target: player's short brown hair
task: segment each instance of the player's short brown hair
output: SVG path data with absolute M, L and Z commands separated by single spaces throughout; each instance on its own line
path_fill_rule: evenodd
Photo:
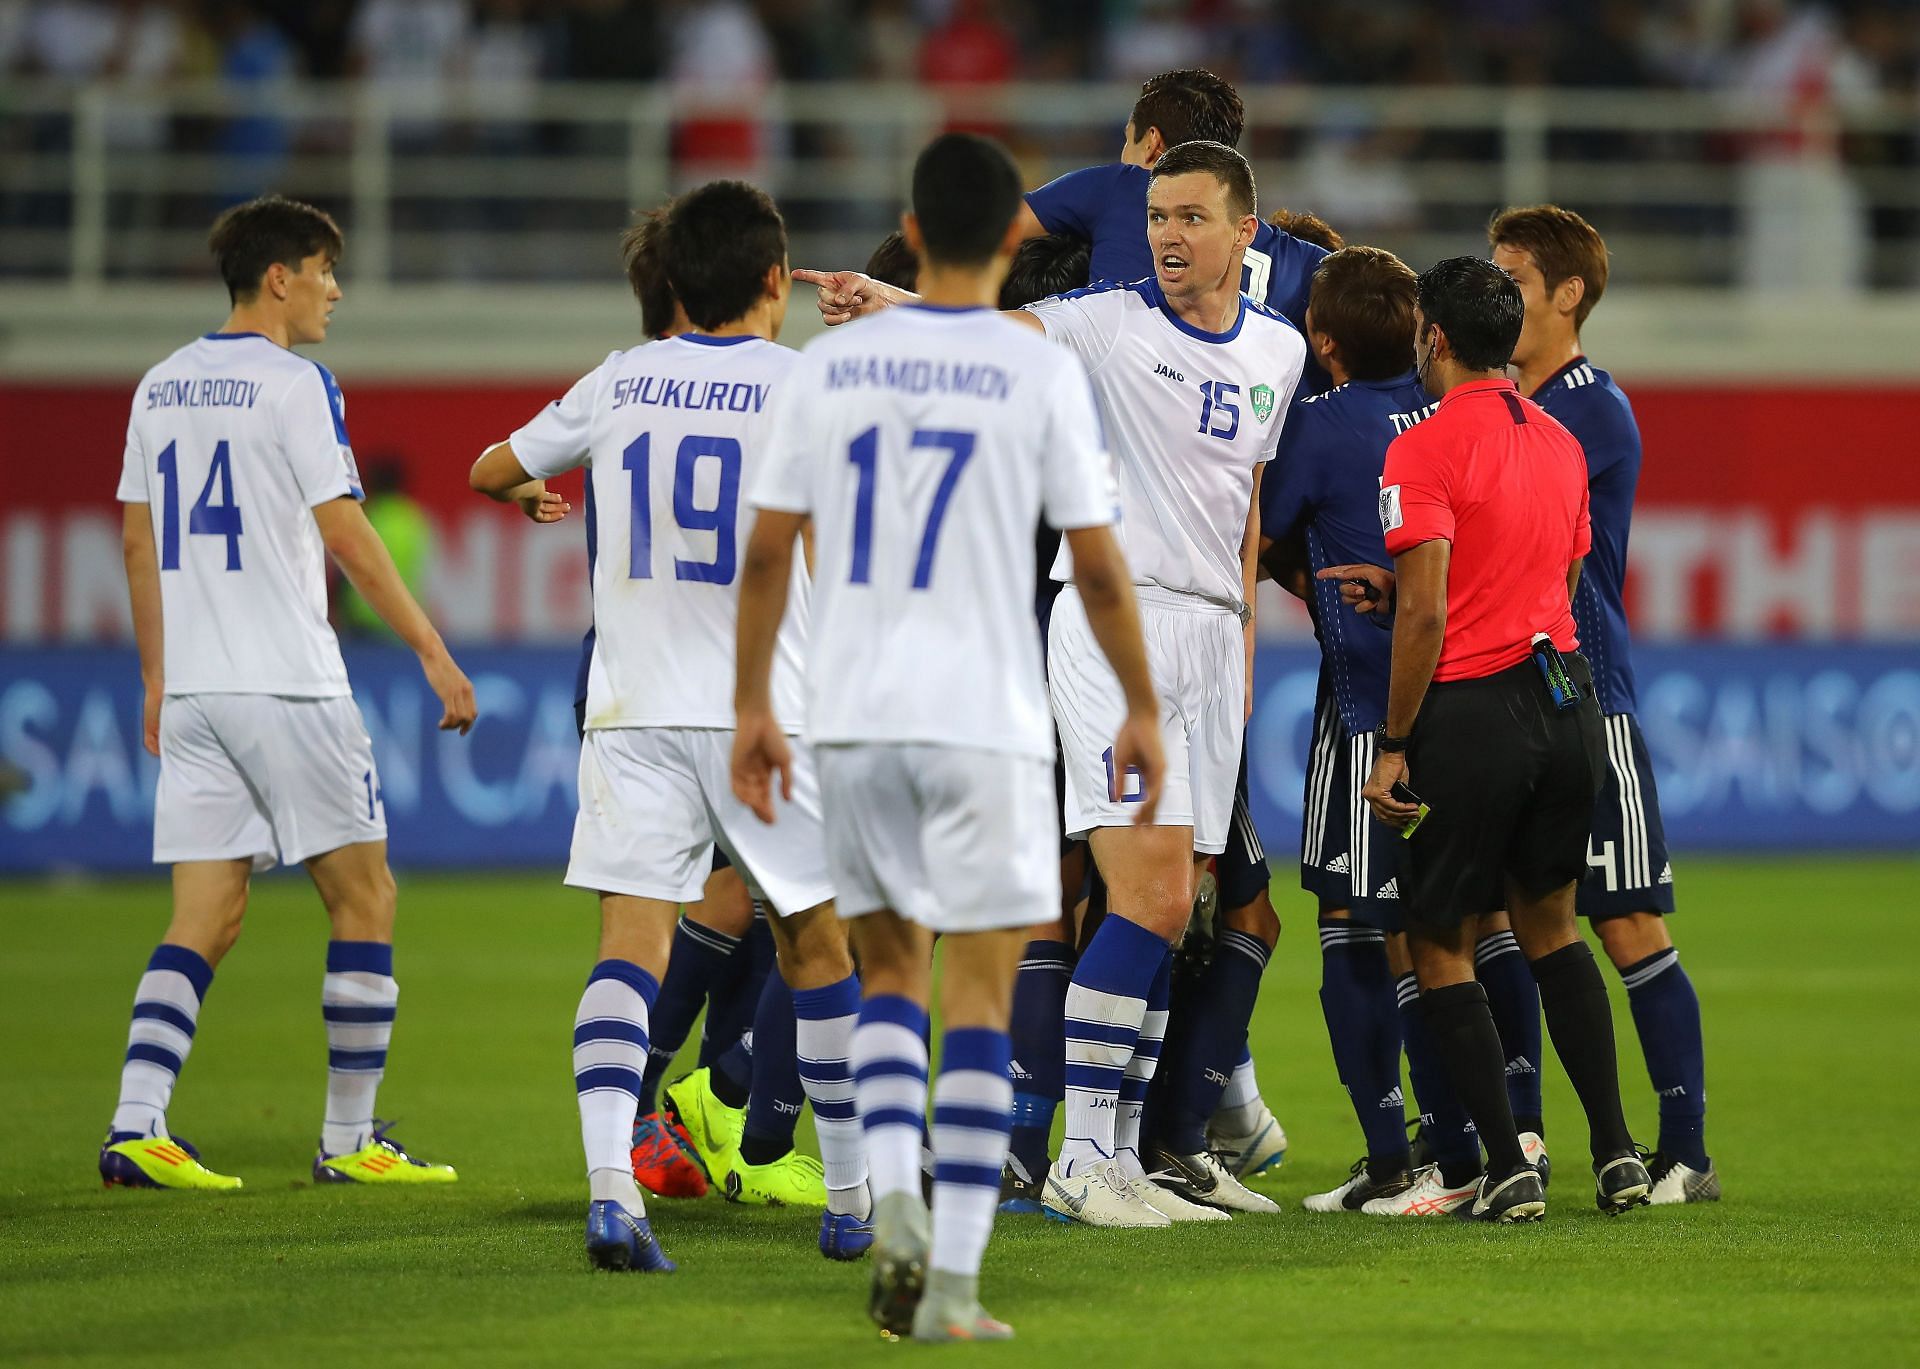
M 1283 207 L 1274 211 L 1266 220 L 1270 226 L 1295 238 L 1324 248 L 1329 252 L 1336 252 L 1347 246 L 1341 234 L 1323 219 L 1310 211 L 1288 209 Z
M 1129 121 L 1136 142 L 1150 128 L 1158 128 L 1168 149 L 1189 141 L 1213 141 L 1236 146 L 1244 128 L 1244 103 L 1232 84 L 1205 69 L 1179 69 L 1158 74 L 1144 82 Z
M 1541 273 L 1549 294 L 1567 279 L 1578 277 L 1584 282 L 1584 293 L 1573 314 L 1576 328 L 1581 327 L 1605 291 L 1609 273 L 1609 252 L 1599 233 L 1580 215 L 1556 205 L 1547 204 L 1506 209 L 1493 215 L 1487 228 L 1489 247 L 1505 246 L 1527 253 Z
M 621 253 L 629 284 L 641 310 L 643 334 L 655 340 L 666 336 L 673 326 L 676 300 L 666 274 L 663 257 L 664 230 L 671 203 L 639 212 L 621 238 Z
M 1197 173 L 1209 174 L 1226 189 L 1228 209 L 1236 218 L 1258 212 L 1253 173 L 1246 159 L 1232 147 L 1216 141 L 1190 141 L 1171 148 L 1156 161 L 1150 172 L 1150 182 L 1167 177 Z
M 1340 362 L 1355 380 L 1378 381 L 1401 375 L 1414 366 L 1414 313 L 1417 291 L 1417 276 L 1395 254 L 1375 246 L 1343 247 L 1322 260 L 1311 281 L 1309 305 L 1313 329 L 1331 336 L 1339 350 Z
M 337 263 L 344 250 L 343 234 L 331 216 L 310 204 L 270 194 L 235 206 L 220 215 L 209 232 L 208 245 L 233 303 L 247 302 L 257 297 L 266 271 L 277 262 L 297 271 L 306 258 L 322 254 L 330 264 Z

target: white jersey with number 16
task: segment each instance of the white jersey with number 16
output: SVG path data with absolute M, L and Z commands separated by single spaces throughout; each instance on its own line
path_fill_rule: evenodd
M 1065 530 L 1108 525 L 1117 517 L 1117 493 L 1086 376 L 1071 354 L 990 310 L 899 307 L 818 338 L 806 348 L 780 402 L 765 476 L 751 491 L 758 507 L 811 515 L 816 533 L 813 623 L 806 670 L 808 740 L 817 744 L 872 742 L 945 744 L 1052 759 L 1053 739 L 1033 607 L 1034 530 L 1040 517 Z
M 166 694 L 249 693 L 314 698 L 348 696 L 350 689 L 335 635 L 328 623 L 323 543 L 310 509 L 325 502 L 363 497 L 344 422 L 344 403 L 329 371 L 256 333 L 210 334 L 184 346 L 146 374 L 134 396 L 118 492 L 121 502 L 149 505 L 160 571 Z

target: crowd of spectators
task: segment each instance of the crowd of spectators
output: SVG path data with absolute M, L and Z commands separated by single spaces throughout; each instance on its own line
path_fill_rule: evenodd
M 150 78 L 277 74 L 398 80 L 473 78 L 509 85 L 550 78 L 598 81 L 894 78 L 972 84 L 1017 80 L 1135 79 L 1172 66 L 1205 64 L 1238 81 L 1345 85 L 1463 84 L 1702 88 L 1739 85 L 1758 64 L 1819 61 L 1861 87 L 1911 88 L 1920 62 L 1920 3 L 1915 0 L 1636 0 L 1374 0 L 1344 5 L 1314 0 L 556 0 L 0 0 L 0 73 L 80 81 L 117 75 Z

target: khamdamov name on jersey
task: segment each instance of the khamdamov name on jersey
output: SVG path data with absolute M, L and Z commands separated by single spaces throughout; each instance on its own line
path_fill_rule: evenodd
M 916 359 L 868 357 L 837 358 L 829 363 L 826 380 L 827 389 L 882 388 L 917 394 L 928 393 L 971 395 L 984 399 L 1005 400 L 1011 392 L 1011 374 L 1000 367 L 984 363 L 954 363 Z

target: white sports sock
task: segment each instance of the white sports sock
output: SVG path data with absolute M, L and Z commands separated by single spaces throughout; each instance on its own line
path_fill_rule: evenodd
M 632 1131 L 648 1052 L 647 1030 L 652 1002 L 658 991 L 657 981 L 645 969 L 626 961 L 606 960 L 595 966 L 578 1005 L 574 1034 L 573 1061 L 584 1151 L 593 1200 L 618 1200 L 637 1216 L 645 1210 L 631 1176 Z
M 926 1012 L 904 996 L 882 995 L 866 998 L 850 1044 L 850 1062 L 855 1080 L 857 1107 L 865 1139 L 872 1201 L 877 1204 L 896 1192 L 920 1193 L 921 1153 L 927 1095 L 928 1053 L 924 1036 Z
M 136 991 L 118 1101 L 109 1130 L 144 1137 L 168 1136 L 166 1112 L 178 1075 L 191 1048 L 202 1000 L 214 974 L 210 965 L 194 951 L 164 943 L 155 949 Z
M 1065 1133 L 1059 1159 L 1064 1173 L 1069 1174 L 1116 1153 L 1118 1098 L 1146 1008 L 1146 999 L 1109 993 L 1074 982 L 1069 984 L 1065 1017 L 1066 1042 Z
M 1132 1158 L 1123 1162 L 1123 1170 L 1131 1178 L 1140 1176 L 1144 1171 L 1140 1150 L 1142 1124 L 1146 1097 L 1156 1073 L 1169 1015 L 1163 1008 L 1144 1012 L 1134 1053 L 1126 1068 L 1125 1079 L 1116 1114 L 1116 1154 Z
M 854 1212 L 863 1199 L 868 1170 L 866 1146 L 856 1105 L 856 1093 L 849 1056 L 860 1007 L 859 981 L 852 976 L 824 988 L 794 991 L 798 1074 L 815 1116 L 815 1128 L 830 1198 L 838 1191 L 855 1205 L 833 1210 Z
M 348 1154 L 368 1145 L 373 1135 L 376 1097 L 384 1074 L 397 1009 L 398 985 L 392 974 L 392 947 L 383 943 L 334 941 L 329 944 L 323 991 L 323 1015 L 328 1041 L 329 1071 L 320 1149 L 329 1156 Z
M 1012 1087 L 1008 1071 L 1010 1048 L 1007 1033 L 981 1028 L 949 1029 L 943 1042 L 942 1071 L 935 1085 L 932 1136 L 936 1159 L 932 1204 L 932 1247 L 930 1263 L 933 1270 L 971 1277 L 978 1274 L 998 1206 L 1000 1177 L 1011 1133 Z
M 1216 1116 L 1218 1124 L 1227 1131 L 1240 1134 L 1250 1131 L 1257 1122 L 1263 1102 L 1255 1073 L 1254 1061 L 1249 1054 L 1236 1066 L 1222 1095 Z

